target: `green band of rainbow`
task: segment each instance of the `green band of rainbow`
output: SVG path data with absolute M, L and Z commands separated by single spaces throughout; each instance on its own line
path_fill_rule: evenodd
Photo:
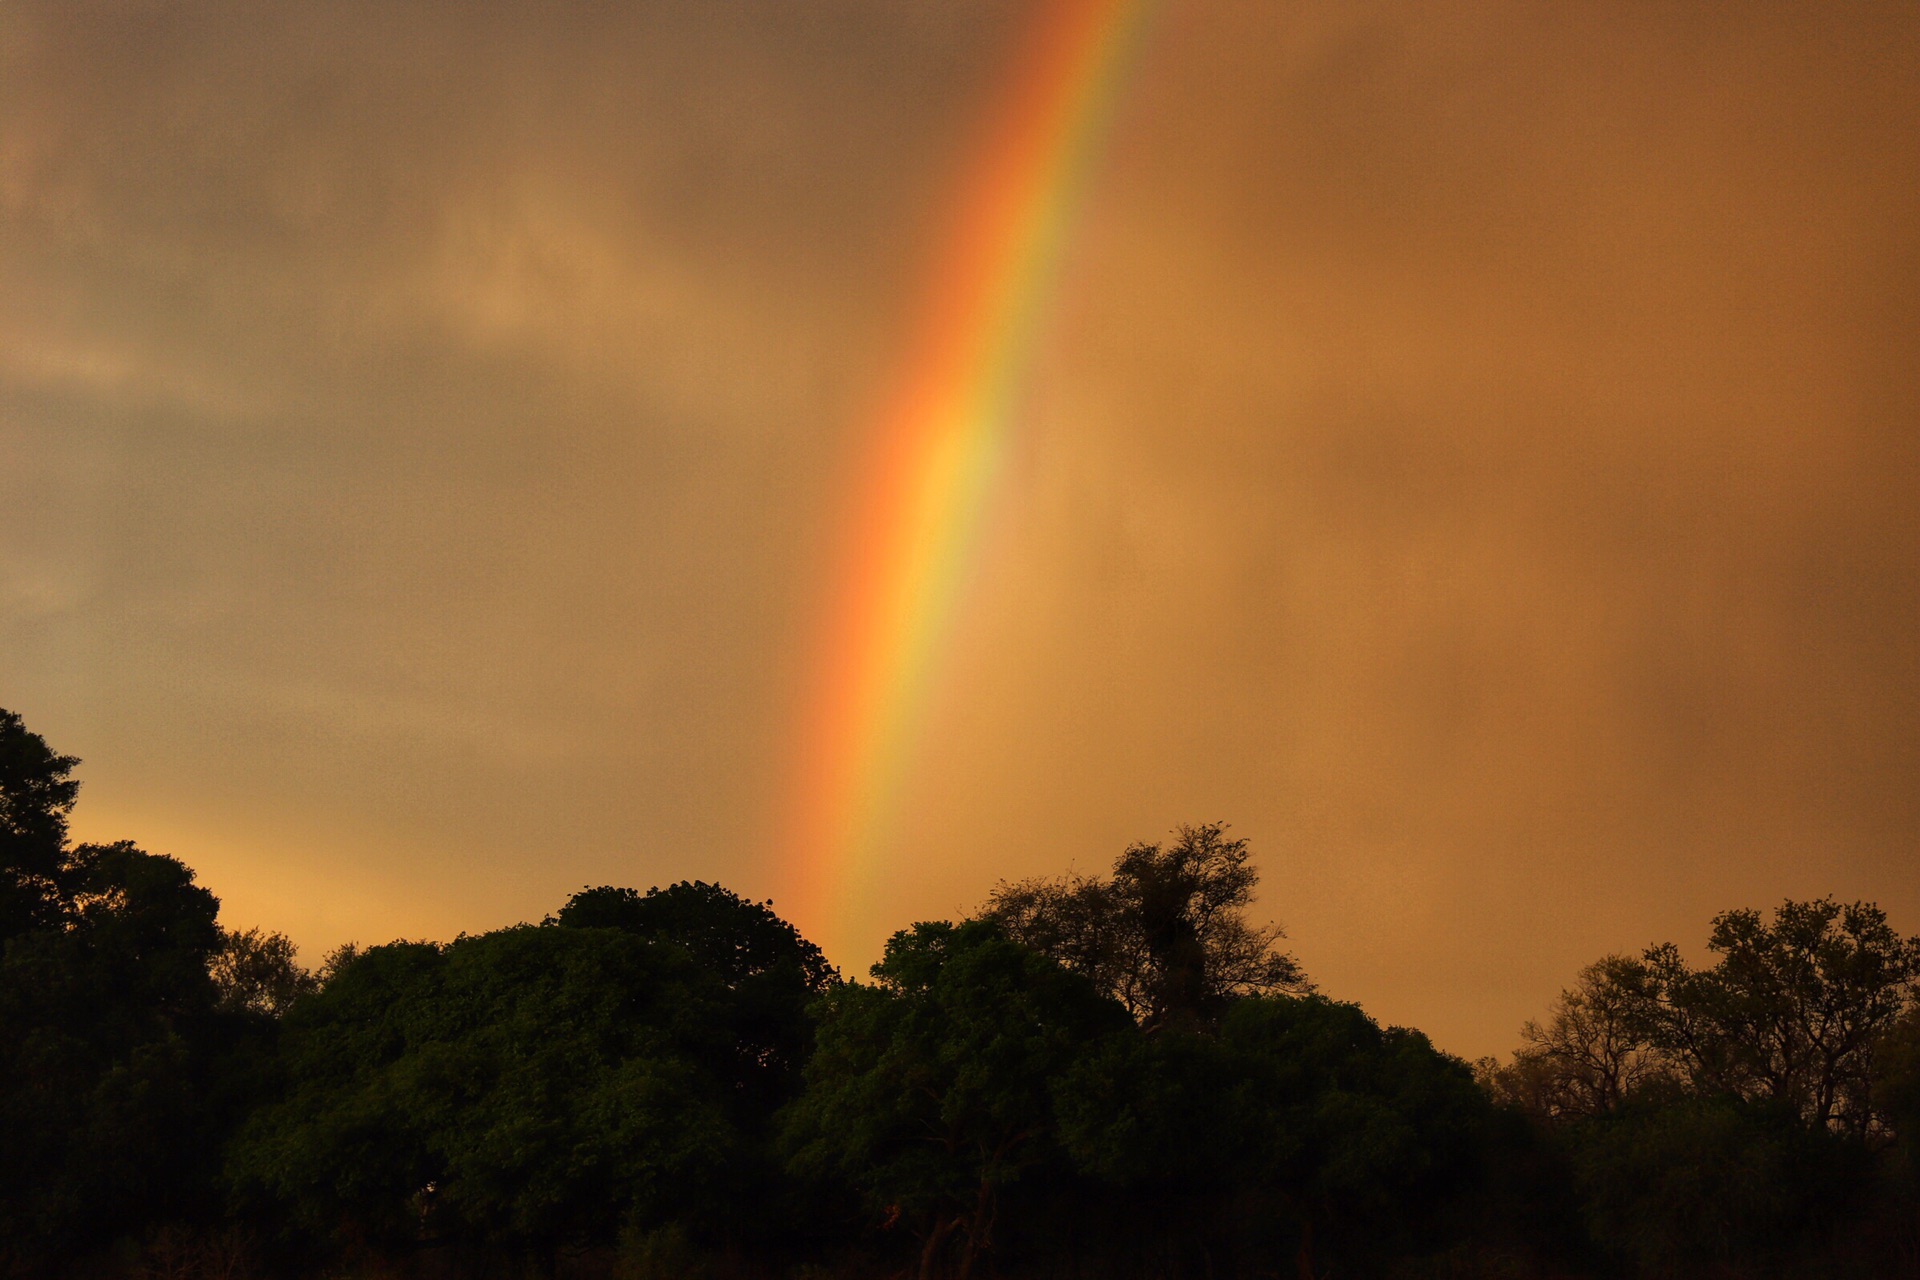
M 815 695 L 803 734 L 788 852 L 801 878 L 790 913 L 832 950 L 855 926 L 881 853 L 939 655 L 977 551 L 1071 220 L 1144 22 L 1147 0 L 1053 0 L 1045 5 L 961 192 L 955 229 L 929 283 L 920 339 L 905 366 L 905 377 L 875 426 L 873 465 L 852 512 L 841 585 L 827 619 Z

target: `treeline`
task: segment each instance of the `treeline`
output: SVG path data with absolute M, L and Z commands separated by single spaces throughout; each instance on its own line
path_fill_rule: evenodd
M 1466 1064 L 1313 989 L 1274 928 L 1247 920 L 1255 879 L 1245 842 L 1210 824 L 1125 851 L 1109 875 L 998 886 L 975 918 L 901 930 L 867 980 L 846 981 L 771 907 L 704 883 L 582 890 L 543 922 L 435 943 L 340 949 L 309 975 L 281 936 L 221 928 L 217 902 L 180 862 L 126 845 L 71 844 L 75 763 L 0 711 L 0 1267 L 9 1276 L 254 1276 L 989 1277 L 1895 1276 L 1920 1274 L 1920 1179 L 1910 1150 L 1920 1135 L 1920 950 L 1871 906 L 1789 902 L 1771 917 L 1731 911 L 1713 923 L 1711 966 L 1691 969 L 1671 945 L 1591 965 L 1504 1063 Z

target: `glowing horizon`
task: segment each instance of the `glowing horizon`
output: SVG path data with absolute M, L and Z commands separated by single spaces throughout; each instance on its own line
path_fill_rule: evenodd
M 999 100 L 959 191 L 958 213 L 926 287 L 917 333 L 896 388 L 883 405 L 841 550 L 838 589 L 825 618 L 789 817 L 788 858 L 799 883 L 794 912 L 830 947 L 843 946 L 901 788 L 916 726 L 927 705 L 938 655 L 977 554 L 1020 393 L 1040 332 L 1065 239 L 1146 9 L 1148 0 L 1057 0 L 1033 27 L 1006 95 Z

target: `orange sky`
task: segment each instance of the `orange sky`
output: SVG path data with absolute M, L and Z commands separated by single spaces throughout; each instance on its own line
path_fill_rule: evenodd
M 999 878 L 1104 867 L 1126 842 L 1216 818 L 1253 840 L 1271 912 L 1320 986 L 1467 1055 L 1501 1050 L 1583 962 L 1665 938 L 1695 944 L 1715 910 L 1825 893 L 1876 899 L 1911 933 L 1920 914 L 1920 9 L 1888 4 L 1166 4 L 1141 57 L 1071 245 L 991 535 L 908 774 L 895 874 L 877 888 L 867 945 L 908 920 L 968 911 Z M 77 832 L 178 854 L 225 900 L 227 921 L 287 930 L 306 948 L 477 930 L 545 914 L 582 884 L 717 879 L 755 897 L 791 891 L 773 834 L 838 514 L 874 393 L 893 368 L 960 161 L 1028 6 L 1001 0 L 537 6 L 8 1 L 0 5 L 0 702 L 85 764 Z

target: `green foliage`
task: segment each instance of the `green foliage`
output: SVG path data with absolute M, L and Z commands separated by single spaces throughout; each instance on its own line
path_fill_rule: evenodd
M 712 1273 L 706 1254 L 678 1223 L 641 1230 L 630 1228 L 622 1233 L 615 1257 L 614 1280 L 706 1280 Z
M 13 713 L 0 709 L 0 1029 L 0 1134 L 0 1262 L 49 1256 L 90 1234 L 136 1228 L 154 1214 L 182 1210 L 210 1187 L 209 1137 L 220 1132 L 234 1089 L 220 1076 L 251 1070 L 247 1051 L 219 1028 L 208 960 L 221 947 L 217 902 L 181 863 L 126 843 L 67 845 L 67 821 L 78 792 L 74 757 L 57 755 Z
M 1404 1028 L 1381 1028 L 1355 1006 L 1312 996 L 1246 1001 L 1231 1010 L 1221 1032 L 1238 1082 L 1233 1111 L 1253 1128 L 1263 1177 L 1347 1213 L 1406 1207 L 1409 1198 L 1432 1194 L 1467 1179 L 1487 1107 L 1466 1064 L 1436 1051 L 1422 1033 Z
M 822 991 L 839 978 L 817 947 L 771 910 L 771 903 L 751 903 L 721 886 L 701 881 L 683 881 L 667 888 L 652 888 L 643 895 L 632 889 L 601 886 L 576 893 L 550 922 L 565 927 L 618 929 L 657 942 L 669 943 L 684 948 L 697 963 L 732 989 L 758 978 L 789 971 L 810 991 Z
M 1491 1110 L 1465 1065 L 1438 1052 L 1418 1032 L 1380 1028 L 1356 1008 L 1316 996 L 1247 998 L 1230 1007 L 1216 1036 L 1171 1032 L 1108 1038 L 1056 1083 L 1064 1144 L 1078 1167 L 1159 1223 L 1161 1234 L 1197 1235 L 1188 1251 L 1209 1258 L 1258 1259 L 1279 1248 L 1295 1251 L 1299 1267 L 1313 1270 L 1332 1257 L 1342 1271 L 1363 1267 L 1383 1250 L 1415 1247 L 1437 1234 L 1440 1213 L 1477 1188 Z
M 738 1162 L 739 1137 L 720 1078 L 712 1074 L 714 988 L 684 956 L 615 930 L 520 927 L 440 945 L 406 943 L 373 948 L 345 963 L 318 994 L 298 1004 L 286 1020 L 283 1056 L 290 1083 L 286 1098 L 255 1115 L 232 1156 L 232 1176 L 242 1195 L 283 1203 L 311 1231 L 342 1231 L 349 1240 L 486 1239 L 540 1248 L 567 1239 L 609 1239 L 622 1222 L 655 1223 L 708 1210 Z
M 1238 1080 L 1230 1051 L 1218 1038 L 1182 1033 L 1155 1036 L 1113 1035 L 1096 1045 L 1055 1082 L 1054 1095 L 1064 1144 L 1079 1170 L 1109 1186 L 1164 1195 L 1216 1189 L 1236 1182 L 1254 1155 L 1251 1134 L 1232 1106 Z
M 1590 1126 L 1573 1148 L 1578 1182 L 1593 1238 L 1633 1263 L 1643 1274 L 1686 1276 L 1721 1271 L 1744 1273 L 1769 1271 L 1789 1260 L 1797 1245 L 1816 1244 L 1837 1219 L 1869 1189 L 1865 1151 L 1842 1136 L 1806 1127 L 1794 1111 L 1775 1105 L 1757 1105 L 1724 1095 L 1686 1098 L 1663 1105 L 1630 1106 Z
M 710 1025 L 704 1030 L 712 1044 L 712 1059 L 742 1101 L 741 1122 L 759 1126 L 800 1090 L 802 1070 L 812 1047 L 813 1026 L 806 1009 L 813 998 L 839 980 L 819 949 L 765 904 L 751 902 L 718 885 L 695 881 L 639 893 L 632 889 L 603 887 L 578 892 L 548 923 L 562 928 L 615 930 L 682 954 L 713 987 Z
M 1101 1038 L 1130 1026 L 1123 1010 L 1051 960 L 1011 941 L 990 923 L 924 923 L 894 935 L 870 985 L 850 984 L 829 992 L 818 1005 L 819 1045 L 807 1071 L 807 1091 L 787 1117 L 794 1168 L 804 1176 L 842 1178 L 858 1190 L 877 1218 L 913 1229 L 922 1240 L 922 1274 L 932 1274 L 950 1237 L 960 1235 L 962 1272 L 990 1245 L 999 1192 L 1053 1155 L 1057 1144 L 1052 1081 Z

